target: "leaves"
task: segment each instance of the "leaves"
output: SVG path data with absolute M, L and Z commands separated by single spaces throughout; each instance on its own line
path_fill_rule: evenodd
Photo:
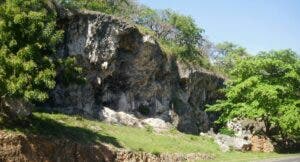
M 221 116 L 216 123 L 224 123 L 236 117 L 242 117 L 254 119 L 262 119 L 266 123 L 272 124 L 273 127 L 278 127 L 280 131 L 276 133 L 282 132 L 289 135 L 296 135 L 300 130 L 299 124 L 300 122 L 300 93 L 299 89 L 300 83 L 299 59 L 293 51 L 289 50 L 284 50 L 278 51 L 263 52 L 256 56 L 249 57 L 239 62 L 231 71 L 232 78 L 224 91 L 226 94 L 226 99 L 219 101 L 214 105 L 209 106 L 208 111 L 214 111 L 221 112 Z
M 1 87 L 0 95 L 12 98 L 23 98 L 28 101 L 44 101 L 48 96 L 47 92 L 55 86 L 56 69 L 51 57 L 55 51 L 55 46 L 62 37 L 62 31 L 56 31 L 56 20 L 54 14 L 47 11 L 43 6 L 43 1 L 39 0 L 28 0 L 24 1 L 8 0 L 0 4 L 0 63 L 0 89 Z

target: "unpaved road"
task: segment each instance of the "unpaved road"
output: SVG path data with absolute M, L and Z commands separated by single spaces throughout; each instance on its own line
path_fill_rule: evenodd
M 287 157 L 276 158 L 263 160 L 257 161 L 255 162 L 300 162 L 300 155 L 295 156 Z

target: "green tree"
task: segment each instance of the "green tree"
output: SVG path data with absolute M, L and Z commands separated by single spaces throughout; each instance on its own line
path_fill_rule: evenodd
M 0 90 L 1 100 L 5 100 L 5 98 L 12 98 L 23 99 L 27 101 L 43 101 L 48 98 L 48 91 L 55 87 L 56 68 L 54 59 L 55 47 L 63 35 L 62 31 L 56 29 L 56 16 L 55 11 L 47 10 L 45 4 L 42 0 L 7 0 L 0 4 Z
M 275 128 L 279 131 L 275 132 L 279 134 L 285 139 L 292 138 L 300 134 L 300 61 L 295 52 L 288 50 L 283 50 L 281 51 L 277 51 L 263 52 L 256 56 L 249 57 L 241 61 L 231 70 L 232 80 L 228 82 L 226 89 L 225 88 L 226 99 L 218 101 L 215 105 L 210 105 L 207 111 L 214 111 L 222 113 L 217 122 L 221 125 L 234 118 L 245 118 L 258 119 L 264 121 L 266 128 L 266 134 L 270 136 L 270 128 Z
M 230 42 L 224 42 L 216 45 L 216 50 L 211 57 L 212 58 L 214 63 L 218 70 L 219 70 L 228 75 L 229 73 L 239 61 L 249 56 L 249 55 L 246 51 L 246 49 Z
M 202 35 L 201 35 L 204 31 L 203 29 L 199 28 L 198 27 L 195 23 L 192 17 L 178 14 L 174 12 L 170 12 L 170 14 L 169 23 L 175 27 L 178 31 L 178 33 L 176 37 L 178 42 L 179 43 L 186 46 L 188 48 L 189 52 L 191 52 L 201 43 L 202 39 Z

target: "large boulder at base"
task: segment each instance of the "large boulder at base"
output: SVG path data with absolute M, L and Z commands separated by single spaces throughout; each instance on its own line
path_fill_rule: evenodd
M 125 113 L 127 112 L 117 112 L 109 108 L 105 107 L 100 111 L 100 116 L 103 121 L 108 123 L 115 124 L 120 124 L 128 126 L 133 126 L 143 128 L 149 126 L 151 126 L 152 127 L 154 131 L 159 132 L 170 130 L 172 127 L 171 123 L 169 123 L 159 118 L 150 118 L 140 119 L 135 116 L 136 115 Z
M 205 70 L 203 68 L 186 64 L 177 60 L 173 57 L 164 53 L 158 43 L 151 36 L 141 33 L 138 28 L 119 19 L 99 12 L 82 11 L 80 12 L 61 12 L 58 23 L 65 32 L 64 42 L 57 49 L 59 57 L 73 56 L 77 58 L 79 65 L 83 67 L 86 80 L 86 84 L 73 84 L 67 86 L 60 82 L 60 78 L 65 74 L 58 74 L 58 82 L 47 104 L 50 110 L 54 110 L 70 114 L 77 114 L 96 119 L 101 119 L 102 112 L 103 107 L 108 107 L 118 112 L 124 112 L 128 114 L 133 114 L 140 119 L 147 118 L 158 118 L 171 123 L 180 130 L 184 132 L 196 134 L 202 131 L 207 131 L 210 126 L 212 117 L 204 111 L 205 105 L 213 102 L 222 96 L 217 90 L 223 86 L 223 78 Z M 176 115 L 169 113 L 171 111 L 175 112 Z
M 117 112 L 109 108 L 105 107 L 101 110 L 100 115 L 102 120 L 109 123 L 114 124 L 120 124 L 128 126 L 137 126 L 142 127 L 140 122 L 138 118 L 137 119 L 134 115 L 125 113 L 123 112 Z
M 154 130 L 158 132 L 169 130 L 172 128 L 171 124 L 164 121 L 164 120 L 157 118 L 148 118 L 146 119 L 145 119 L 141 121 L 143 125 L 148 125 L 152 127 L 153 127 Z
M 220 134 L 218 134 L 214 136 L 215 141 L 220 147 L 220 149 L 224 152 L 231 151 L 229 150 L 244 151 L 249 151 L 251 148 L 251 142 L 242 138 L 238 137 L 233 137 L 226 135 Z

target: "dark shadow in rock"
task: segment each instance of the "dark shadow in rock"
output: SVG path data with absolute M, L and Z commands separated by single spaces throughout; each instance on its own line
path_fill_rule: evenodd
M 91 130 L 83 128 L 71 126 L 68 126 L 64 124 L 48 118 L 44 118 L 33 115 L 26 122 L 22 121 L 22 123 L 16 123 L 8 125 L 4 125 L 0 126 L 0 129 L 3 128 L 14 131 L 18 131 L 23 133 L 27 135 L 38 135 L 48 137 L 51 139 L 50 137 L 54 137 L 69 140 L 83 144 L 94 143 L 100 142 L 114 145 L 115 147 L 122 148 L 122 147 L 119 143 L 116 138 L 109 136 L 101 134 L 101 130 L 100 132 L 95 132 Z

